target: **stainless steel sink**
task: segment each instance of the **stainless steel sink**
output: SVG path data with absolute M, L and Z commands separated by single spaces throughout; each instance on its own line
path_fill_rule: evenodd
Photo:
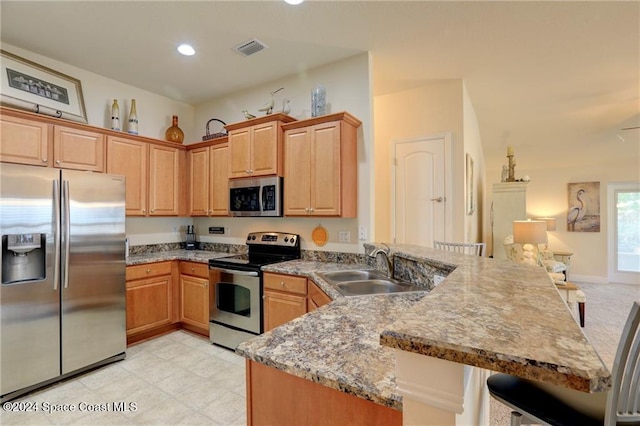
M 395 293 L 402 292 L 425 291 L 425 289 L 407 282 L 389 278 L 382 272 L 375 270 L 352 270 L 348 271 L 336 271 L 317 274 L 328 282 L 336 286 L 337 290 L 345 296 L 354 296 Z

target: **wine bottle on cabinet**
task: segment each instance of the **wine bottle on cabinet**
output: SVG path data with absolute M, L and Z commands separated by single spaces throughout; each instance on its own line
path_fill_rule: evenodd
M 131 107 L 128 122 L 128 133 L 131 134 L 137 135 L 138 133 L 138 121 L 136 107 L 136 103 L 135 99 L 132 99 L 131 103 Z
M 119 110 L 119 106 L 116 98 L 115 100 L 114 98 L 113 103 L 111 109 L 111 129 L 116 131 L 120 131 Z
M 167 129 L 165 135 L 165 139 L 168 141 L 178 143 L 182 143 L 184 138 L 184 134 L 178 125 L 178 116 L 173 114 L 172 119 L 172 126 Z

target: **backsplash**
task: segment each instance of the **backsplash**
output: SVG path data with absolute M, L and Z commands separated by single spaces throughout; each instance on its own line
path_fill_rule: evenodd
M 352 263 L 365 263 L 366 255 L 354 253 L 332 252 L 308 250 L 302 250 L 301 254 L 302 260 L 351 264 Z M 134 255 L 185 249 L 187 243 L 183 242 L 178 242 L 174 243 L 170 243 L 130 246 L 130 254 Z M 242 245 L 219 243 L 209 243 L 197 242 L 197 250 L 211 251 L 220 253 L 241 254 L 248 252 L 247 244 Z

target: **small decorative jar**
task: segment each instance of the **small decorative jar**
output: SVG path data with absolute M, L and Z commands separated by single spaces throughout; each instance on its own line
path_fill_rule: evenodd
M 119 112 L 119 106 L 116 98 L 115 100 L 114 98 L 113 103 L 111 109 L 111 130 L 120 131 Z
M 178 125 L 178 116 L 173 114 L 172 119 L 172 126 L 167 129 L 165 135 L 165 139 L 168 141 L 178 143 L 182 143 L 184 139 L 184 134 Z
M 321 116 L 326 114 L 326 91 L 323 85 L 319 84 L 312 92 L 312 101 L 311 116 L 316 117 Z
M 138 133 L 138 121 L 136 107 L 136 103 L 135 99 L 132 99 L 131 104 L 131 108 L 129 116 L 128 125 L 128 133 L 130 134 L 137 135 Z

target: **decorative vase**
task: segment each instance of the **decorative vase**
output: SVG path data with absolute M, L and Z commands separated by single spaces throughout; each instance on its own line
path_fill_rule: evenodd
M 138 133 L 138 121 L 136 107 L 136 103 L 135 99 L 132 99 L 131 103 L 131 107 L 128 122 L 128 133 L 131 134 L 137 135 Z
M 323 85 L 319 84 L 312 92 L 312 100 L 311 117 L 317 117 L 326 114 L 326 91 Z
M 111 110 L 111 129 L 116 131 L 120 131 L 119 112 L 119 106 L 116 98 L 115 100 L 114 98 Z
M 182 143 L 184 139 L 184 134 L 182 130 L 178 126 L 178 116 L 173 114 L 172 119 L 172 126 L 167 129 L 165 135 L 165 139 L 168 141 L 178 143 Z

